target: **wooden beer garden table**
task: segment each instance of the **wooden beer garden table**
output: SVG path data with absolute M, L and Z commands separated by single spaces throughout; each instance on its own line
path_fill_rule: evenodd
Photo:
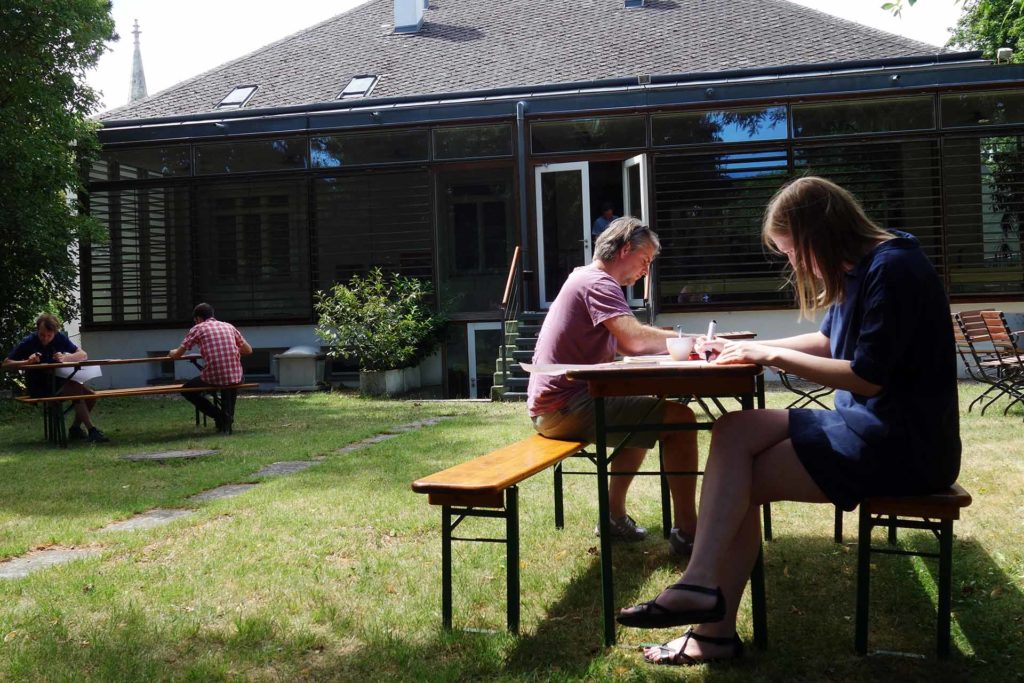
M 609 397 L 642 396 L 651 395 L 688 400 L 712 399 L 721 409 L 721 399 L 737 399 L 743 410 L 764 407 L 763 369 L 754 364 L 718 365 L 701 361 L 673 361 L 666 356 L 635 360 L 626 360 L 590 366 L 574 366 L 563 369 L 565 376 L 573 381 L 587 382 L 588 391 L 595 401 L 597 471 L 603 618 L 605 645 L 615 644 L 615 622 L 614 585 L 611 556 L 612 545 L 609 527 L 609 463 L 619 448 L 609 453 L 609 436 L 621 433 L 620 444 L 636 431 L 700 430 L 712 428 L 712 421 L 681 424 L 646 423 L 628 424 L 607 424 L 605 412 L 605 399 Z M 751 595 L 755 605 L 754 642 L 759 645 L 767 641 L 763 614 L 764 594 L 756 589 Z M 754 572 L 764 571 L 760 557 Z M 763 582 L 753 581 L 752 586 L 763 586 Z M 538 366 L 535 371 L 546 370 Z M 700 473 L 684 473 L 694 476 Z

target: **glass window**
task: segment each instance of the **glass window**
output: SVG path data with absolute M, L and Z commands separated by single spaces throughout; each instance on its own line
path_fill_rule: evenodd
M 1017 90 L 992 92 L 949 94 L 941 95 L 940 100 L 942 119 L 943 128 L 998 125 L 1024 122 L 1024 92 Z
M 794 149 L 794 164 L 797 175 L 814 174 L 828 178 L 851 192 L 858 198 L 868 215 L 883 228 L 907 231 L 919 239 L 923 249 L 937 268 L 942 268 L 942 242 L 941 233 L 942 217 L 938 144 L 934 139 L 908 142 L 882 142 L 847 144 L 832 144 Z
M 94 164 L 89 178 L 96 181 L 113 180 L 129 180 L 187 176 L 191 173 L 190 149 L 188 145 L 135 148 L 116 148 L 104 150 L 99 161 Z
M 646 146 L 645 117 L 635 116 L 605 117 L 556 121 L 546 121 L 536 122 L 531 125 L 532 153 L 537 154 L 561 152 L 615 149 L 642 148 Z
M 252 85 L 235 87 L 221 102 L 216 105 L 215 109 L 238 109 L 245 105 L 259 87 Z
M 377 77 L 372 75 L 354 76 L 339 95 L 337 99 L 343 99 L 367 96 L 377 81 Z
M 217 174 L 262 171 L 299 170 L 307 167 L 305 142 L 303 138 L 284 139 L 244 142 L 198 144 L 195 151 L 197 174 Z
M 1017 136 L 995 136 L 975 138 L 946 139 L 943 148 L 943 173 L 946 214 L 946 244 L 950 294 L 964 296 L 995 295 L 1020 297 L 1024 290 L 1024 190 L 1024 142 Z
M 109 240 L 96 244 L 82 243 L 82 291 L 83 317 L 86 324 L 174 322 L 188 322 L 193 308 L 192 284 L 190 205 L 188 190 L 183 187 L 149 187 L 115 191 L 92 191 L 89 198 L 89 213 L 107 228 Z
M 791 292 L 783 291 L 782 261 L 768 259 L 761 241 L 761 223 L 765 205 L 788 177 L 787 153 L 785 148 L 767 151 L 712 154 L 658 155 L 655 160 L 656 224 L 662 247 L 658 262 L 657 295 L 663 309 L 687 309 L 741 307 L 762 304 L 785 305 L 793 300 Z
M 517 242 L 514 214 L 513 170 L 509 168 L 451 172 L 439 174 L 437 179 L 440 282 L 439 286 L 443 299 L 451 302 L 455 311 L 496 311 L 501 301 L 512 253 Z
M 434 159 L 478 158 L 508 156 L 512 155 L 512 131 L 510 125 L 502 124 L 490 126 L 478 126 L 441 128 L 433 130 L 434 150 Z
M 866 100 L 851 100 L 798 105 L 792 105 L 793 135 L 797 138 L 820 136 L 849 135 L 934 129 L 935 125 L 933 99 L 932 95 L 919 97 Z
M 408 276 L 429 279 L 433 277 L 433 235 L 431 217 L 430 180 L 426 170 L 416 170 L 411 172 L 391 173 L 365 171 L 315 180 L 313 185 L 316 207 L 316 289 L 327 289 L 335 283 L 347 283 L 355 273 L 364 274 L 374 267 Z
M 687 112 L 653 115 L 652 120 L 652 144 L 656 146 L 743 142 L 767 140 L 785 140 L 788 134 L 786 108 L 782 106 L 717 111 Z
M 227 320 L 308 320 L 312 316 L 310 283 L 306 184 L 303 180 L 220 184 L 206 183 L 197 188 L 197 248 L 194 263 L 197 284 L 196 301 L 213 300 L 220 316 Z
M 397 130 L 381 132 L 312 137 L 310 141 L 312 164 L 314 168 L 332 168 L 355 165 L 396 163 L 426 161 L 429 153 L 429 138 L 426 130 Z

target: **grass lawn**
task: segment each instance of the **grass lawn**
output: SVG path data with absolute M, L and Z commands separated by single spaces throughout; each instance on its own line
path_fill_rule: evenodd
M 455 632 L 440 629 L 440 511 L 408 488 L 412 480 L 532 433 L 523 404 L 366 400 L 342 393 L 239 399 L 235 434 L 227 438 L 193 426 L 191 407 L 178 397 L 103 401 L 95 417 L 113 443 L 56 449 L 44 444 L 37 412 L 9 401 L 0 406 L 0 559 L 47 547 L 93 548 L 97 555 L 0 583 L 0 680 L 24 681 L 244 681 L 397 680 L 434 681 L 705 680 L 1024 680 L 1024 441 L 1020 410 L 965 413 L 977 385 L 961 387 L 964 454 L 960 482 L 975 498 L 956 526 L 953 586 L 953 656 L 944 664 L 934 660 L 934 565 L 915 557 L 881 556 L 873 561 L 870 648 L 925 653 L 925 658 L 853 654 L 856 514 L 846 514 L 846 543 L 831 541 L 832 507 L 795 504 L 773 504 L 774 541 L 766 545 L 769 647 L 736 663 L 684 669 L 646 665 L 636 649 L 641 642 L 670 639 L 677 632 L 619 629 L 619 647 L 602 647 L 599 564 L 592 530 L 597 512 L 593 477 L 566 477 L 566 529 L 553 530 L 550 472 L 540 474 L 520 486 L 522 557 L 522 635 L 505 634 L 503 545 L 455 544 Z M 680 568 L 661 541 L 656 477 L 639 478 L 631 493 L 631 513 L 651 530 L 651 540 L 615 550 L 617 605 L 628 605 L 651 597 L 675 578 Z M 269 478 L 240 496 L 197 504 L 187 497 L 222 484 L 258 481 L 253 474 L 270 462 L 324 459 L 301 473 Z M 155 507 L 195 509 L 194 514 L 153 530 L 102 532 L 101 527 Z M 450 420 L 340 455 L 336 449 L 397 426 L 440 414 Z M 217 448 L 217 455 L 168 463 L 122 461 L 123 454 L 185 448 Z M 469 519 L 458 531 L 465 536 L 501 535 L 500 521 Z M 913 547 L 933 543 L 928 532 L 902 531 L 900 542 Z M 740 617 L 740 637 L 752 637 L 747 596 Z M 769 406 L 783 406 L 789 395 L 769 393 Z

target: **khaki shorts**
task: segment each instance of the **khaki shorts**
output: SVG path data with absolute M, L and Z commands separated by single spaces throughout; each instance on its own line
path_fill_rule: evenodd
M 596 442 L 594 399 L 587 394 L 582 394 L 560 410 L 531 418 L 536 431 L 543 436 L 550 438 Z M 664 421 L 665 407 L 664 399 L 653 397 L 611 397 L 605 399 L 605 423 L 618 425 L 644 423 L 658 423 Z M 650 449 L 658 442 L 659 433 L 654 431 L 634 432 L 626 444 L 629 447 Z M 613 448 L 625 433 L 608 434 L 608 445 Z

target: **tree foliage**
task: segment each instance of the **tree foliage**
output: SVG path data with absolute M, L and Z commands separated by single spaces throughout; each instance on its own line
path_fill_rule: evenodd
M 94 66 L 105 49 L 105 42 L 116 38 L 109 0 L 4 0 L 0 16 L 0 179 L 0 248 L 3 257 L 0 272 L 0 345 L 5 353 L 44 309 L 66 317 L 77 313 L 77 240 L 102 238 L 103 232 L 97 222 L 76 212 L 75 197 L 82 187 L 77 156 L 87 158 L 99 151 L 95 123 L 87 119 L 97 106 L 97 94 L 83 82 L 86 70 Z
M 316 309 L 319 319 L 315 333 L 334 356 L 358 359 L 362 370 L 377 371 L 415 366 L 435 349 L 443 337 L 447 318 L 444 313 L 434 313 L 429 303 L 431 291 L 423 281 L 395 274 L 386 275 L 378 267 L 364 276 L 354 275 L 348 284 L 336 284 L 330 291 L 317 293 Z
M 948 46 L 962 49 L 981 50 L 986 58 L 995 58 L 998 48 L 1010 47 L 1014 52 L 1011 62 L 1024 62 L 1024 57 L 1019 46 L 1024 29 L 1024 0 L 930 0 L 934 2 L 945 1 L 963 5 L 963 12 L 948 43 Z M 882 4 L 881 8 L 901 17 L 904 5 L 911 6 L 916 4 L 917 0 L 895 0 Z
M 982 50 L 986 57 L 994 58 L 998 49 L 1002 47 L 1013 48 L 1012 62 L 1024 62 L 1024 55 L 1020 43 L 1024 27 L 1024 3 L 1020 0 L 965 0 L 963 13 L 949 42 L 951 46 Z

